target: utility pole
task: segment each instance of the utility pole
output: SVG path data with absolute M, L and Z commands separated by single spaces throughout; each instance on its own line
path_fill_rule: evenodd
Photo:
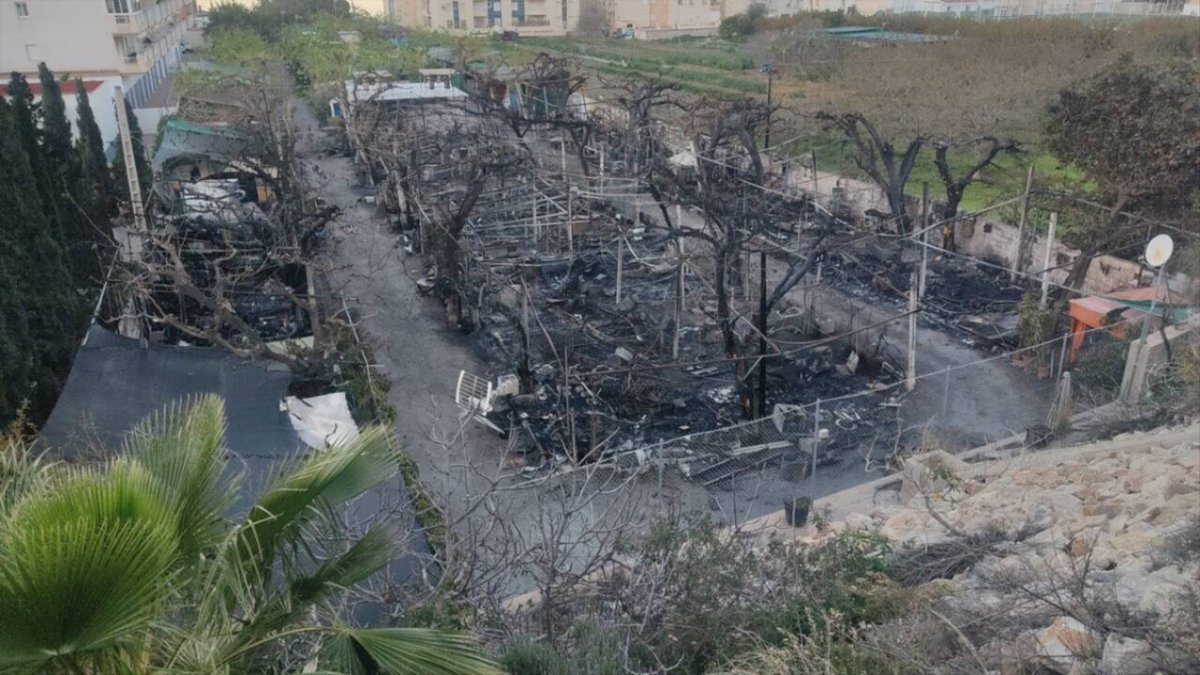
M 1040 305 L 1043 309 L 1047 306 L 1050 278 L 1050 268 L 1053 257 L 1057 219 L 1057 212 L 1052 212 L 1050 215 L 1047 240 L 1043 268 L 1041 274 L 1041 290 Z
M 122 150 L 126 171 L 126 179 L 129 191 L 134 230 L 139 234 L 147 233 L 147 224 L 135 157 L 123 91 L 121 87 L 115 87 L 114 92 Z
M 1020 267 L 1023 249 L 1024 233 L 1026 225 L 1032 184 L 1034 176 L 1034 169 L 1031 165 L 1028 171 L 1026 184 L 1021 206 L 1020 211 L 1017 240 L 1010 272 L 1010 282 L 1015 281 L 1018 272 Z
M 907 391 L 911 391 L 915 388 L 916 380 L 916 343 L 918 296 L 917 289 L 917 279 L 914 273 L 910 278 L 910 287 L 908 295 L 909 328 L 905 387 Z

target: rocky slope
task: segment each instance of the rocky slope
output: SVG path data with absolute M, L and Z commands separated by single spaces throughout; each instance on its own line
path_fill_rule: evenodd
M 961 667 L 980 672 L 1133 675 L 1158 672 L 1200 673 L 1200 425 L 1120 436 L 1106 442 L 971 464 L 940 451 L 906 459 L 899 484 L 876 486 L 872 501 L 883 505 L 847 511 L 847 502 L 862 505 L 864 492 L 817 503 L 817 514 L 842 511 L 836 519 L 784 535 L 815 542 L 848 528 L 876 531 L 891 540 L 901 577 L 909 579 L 923 597 L 933 598 L 934 616 L 952 628 L 961 651 L 969 656 Z M 783 524 L 767 520 L 762 523 L 774 534 L 783 534 Z

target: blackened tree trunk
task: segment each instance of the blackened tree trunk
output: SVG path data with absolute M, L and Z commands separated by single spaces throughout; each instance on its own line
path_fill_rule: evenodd
M 1020 145 L 1014 140 L 1002 141 L 993 137 L 987 137 L 980 140 L 984 145 L 972 166 L 958 178 L 954 176 L 948 157 L 950 146 L 948 142 L 942 141 L 935 144 L 934 162 L 946 194 L 946 204 L 941 215 L 943 248 L 952 251 L 956 250 L 954 219 L 957 215 L 965 190 L 978 179 L 979 172 L 991 164 L 1002 153 L 1016 153 L 1020 151 Z
M 908 213 L 905 195 L 906 186 L 926 138 L 919 135 L 910 140 L 902 152 L 898 152 L 891 139 L 885 139 L 863 115 L 856 113 L 837 115 L 821 112 L 818 117 L 841 131 L 854 146 L 855 150 L 854 162 L 883 191 L 890 210 L 889 217 L 899 233 L 906 234 L 911 231 L 911 218 Z

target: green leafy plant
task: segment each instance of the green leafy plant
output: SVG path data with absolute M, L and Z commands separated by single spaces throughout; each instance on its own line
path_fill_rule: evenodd
M 0 668 L 14 672 L 69 673 L 234 673 L 263 671 L 288 659 L 287 645 L 299 640 L 311 646 L 323 672 L 465 674 L 498 672 L 464 634 L 430 629 L 350 627 L 333 608 L 346 590 L 386 567 L 393 553 L 390 537 L 381 525 L 340 542 L 313 538 L 341 505 L 397 476 L 397 454 L 381 428 L 367 428 L 357 440 L 314 453 L 286 467 L 239 521 L 226 517 L 238 485 L 231 478 L 224 443 L 225 415 L 220 399 L 208 395 L 157 415 L 130 433 L 119 457 L 99 467 L 46 468 L 17 443 L 6 445 L 0 496 Z

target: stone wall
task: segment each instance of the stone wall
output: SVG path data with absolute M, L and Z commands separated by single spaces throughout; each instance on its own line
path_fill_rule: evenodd
M 1016 255 L 1018 227 L 1005 223 L 980 218 L 962 221 L 956 229 L 956 238 L 961 252 L 1010 268 Z M 1084 283 L 1084 289 L 1093 293 L 1108 293 L 1118 290 L 1148 286 L 1153 282 L 1154 271 L 1135 262 L 1104 254 L 1094 259 Z M 1056 241 L 1050 259 L 1050 280 L 1055 283 L 1063 283 L 1079 251 Z M 1039 274 L 1045 264 L 1047 237 L 1045 233 L 1035 233 L 1028 257 L 1018 271 L 1029 274 Z M 1183 290 L 1194 281 L 1183 275 L 1171 275 L 1170 285 L 1173 290 Z

